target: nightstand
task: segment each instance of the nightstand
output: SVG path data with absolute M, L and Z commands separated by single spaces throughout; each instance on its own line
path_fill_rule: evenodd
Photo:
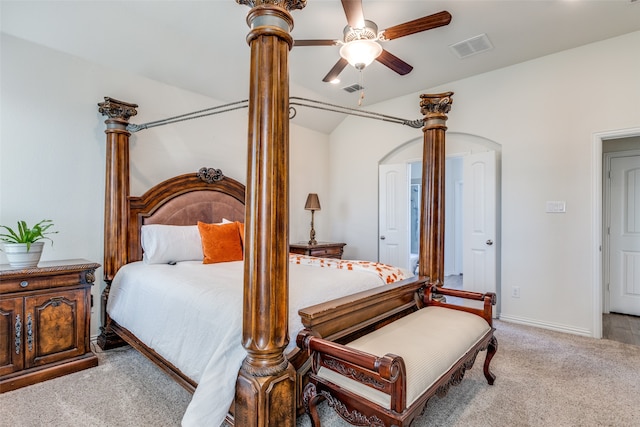
M 101 265 L 82 259 L 40 262 L 38 267 L 19 269 L 0 264 L 0 393 L 99 365 L 97 357 L 91 350 L 90 343 L 91 286 L 95 280 L 95 271 Z
M 290 252 L 295 254 L 319 257 L 342 259 L 343 247 L 347 244 L 343 243 L 319 242 L 315 245 L 311 245 L 306 242 L 302 242 L 294 244 L 290 244 Z

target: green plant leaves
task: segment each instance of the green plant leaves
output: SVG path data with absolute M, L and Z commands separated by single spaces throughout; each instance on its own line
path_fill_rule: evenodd
M 52 220 L 43 220 L 34 225 L 33 227 L 29 228 L 26 222 L 21 220 L 17 222 L 17 232 L 8 226 L 0 225 L 0 228 L 4 228 L 8 234 L 0 234 L 0 240 L 9 243 L 26 243 L 29 251 L 31 244 L 44 239 L 49 240 L 53 245 L 53 240 L 45 235 L 59 233 L 56 231 L 47 231 L 54 226 Z

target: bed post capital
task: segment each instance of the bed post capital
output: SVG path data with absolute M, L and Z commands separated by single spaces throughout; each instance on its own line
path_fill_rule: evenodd
M 302 9 L 306 6 L 307 0 L 235 0 L 239 4 L 248 6 L 252 8 L 263 5 L 272 5 L 280 7 L 289 11 L 297 9 Z
M 137 115 L 137 104 L 129 103 L 108 97 L 104 97 L 104 102 L 98 103 L 99 111 L 103 116 L 107 116 L 111 119 L 119 119 L 128 122 L 130 117 Z
M 446 131 L 446 125 L 447 115 L 451 109 L 453 92 L 446 92 L 439 94 L 424 94 L 420 95 L 421 100 L 420 104 L 421 112 L 424 116 L 424 129 L 439 127 L 443 127 Z

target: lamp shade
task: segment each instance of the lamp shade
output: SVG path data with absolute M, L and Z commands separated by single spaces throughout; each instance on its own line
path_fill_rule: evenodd
M 316 193 L 309 193 L 305 204 L 305 210 L 320 210 L 321 208 L 318 196 Z
M 358 39 L 349 42 L 343 45 L 340 50 L 340 56 L 348 61 L 348 63 L 360 71 L 370 64 L 381 54 L 383 49 L 380 44 L 373 40 L 363 39 Z

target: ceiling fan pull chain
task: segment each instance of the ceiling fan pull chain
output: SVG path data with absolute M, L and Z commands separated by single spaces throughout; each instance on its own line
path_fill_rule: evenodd
M 360 95 L 358 102 L 358 106 L 361 107 L 364 99 L 364 82 L 363 71 L 361 70 L 359 71 L 360 77 L 360 86 L 361 90 Z

